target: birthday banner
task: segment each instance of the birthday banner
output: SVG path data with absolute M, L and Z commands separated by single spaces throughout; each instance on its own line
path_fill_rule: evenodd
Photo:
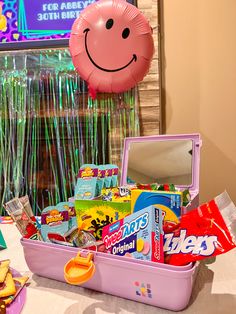
M 69 39 L 71 27 L 74 21 L 85 7 L 96 1 L 94 0 L 65 1 L 61 0 L 4 0 L 0 2 L 0 48 L 2 49 L 4 44 L 15 43 L 29 43 L 25 46 L 30 48 L 30 43 L 37 41 L 49 42 L 53 45 L 52 39 L 56 40 L 61 39 Z

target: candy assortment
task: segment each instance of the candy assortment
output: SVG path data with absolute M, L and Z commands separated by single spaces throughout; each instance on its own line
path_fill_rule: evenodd
M 84 165 L 80 170 L 79 180 L 86 180 L 87 193 L 89 189 L 94 199 L 77 199 L 73 202 L 64 202 L 45 208 L 41 216 L 41 225 L 39 229 L 33 214 L 28 197 L 16 198 L 5 204 L 5 208 L 15 222 L 23 237 L 73 247 L 87 248 L 88 250 L 95 251 L 137 259 L 169 264 L 178 266 L 227 252 L 236 247 L 236 209 L 226 192 L 220 195 L 211 201 L 183 214 L 182 207 L 191 201 L 189 190 L 180 191 L 172 184 L 141 184 L 118 187 L 110 187 L 117 182 L 118 168 L 113 165 L 104 166 Z M 79 181 L 79 191 L 85 188 L 85 182 Z M 98 186 L 100 191 L 100 199 L 96 198 Z
M 140 188 L 133 187 L 110 189 L 114 197 L 115 193 L 119 193 L 118 199 L 122 198 L 121 191 L 126 191 L 125 195 L 126 201 L 122 202 L 109 202 L 98 200 L 76 200 L 75 205 L 71 202 L 66 202 L 43 209 L 41 220 L 41 230 L 38 229 L 27 196 L 20 199 L 14 199 L 5 205 L 6 209 L 16 224 L 21 233 L 24 237 L 38 240 L 42 239 L 45 241 L 68 246 L 85 248 L 138 259 L 148 260 L 176 265 L 184 265 L 194 261 L 224 253 L 235 247 L 235 232 L 232 226 L 236 220 L 236 210 L 228 195 L 224 193 L 213 200 L 181 216 L 181 208 L 183 204 L 183 192 L 175 191 L 165 191 L 150 189 L 145 192 L 143 184 L 141 191 Z M 126 198 L 130 197 L 130 203 Z

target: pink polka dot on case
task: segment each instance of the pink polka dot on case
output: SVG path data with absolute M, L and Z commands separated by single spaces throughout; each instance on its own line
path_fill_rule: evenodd
M 142 252 L 143 255 L 148 255 L 150 251 L 150 246 L 149 242 L 145 241 L 144 246 Z

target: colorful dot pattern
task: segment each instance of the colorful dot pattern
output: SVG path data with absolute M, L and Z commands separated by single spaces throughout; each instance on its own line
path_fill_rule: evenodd
M 152 295 L 151 286 L 152 285 L 148 284 L 141 283 L 137 281 L 135 282 L 134 283 L 136 290 L 136 295 L 142 297 L 152 298 Z

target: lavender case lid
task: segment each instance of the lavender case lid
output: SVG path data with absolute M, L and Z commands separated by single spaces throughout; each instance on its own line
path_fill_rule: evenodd
M 127 179 L 128 165 L 130 145 L 133 143 L 156 142 L 176 141 L 191 140 L 192 142 L 192 165 L 191 163 L 192 171 L 192 180 L 191 184 L 176 185 L 179 189 L 189 188 L 190 192 L 194 194 L 198 193 L 199 189 L 199 181 L 200 159 L 200 150 L 202 143 L 200 136 L 197 132 L 192 134 L 186 134 L 164 135 L 145 136 L 137 137 L 133 137 L 125 138 L 124 142 L 124 146 L 122 163 L 121 174 L 120 185 L 122 186 L 127 184 Z M 153 183 L 152 181 L 148 183 Z

